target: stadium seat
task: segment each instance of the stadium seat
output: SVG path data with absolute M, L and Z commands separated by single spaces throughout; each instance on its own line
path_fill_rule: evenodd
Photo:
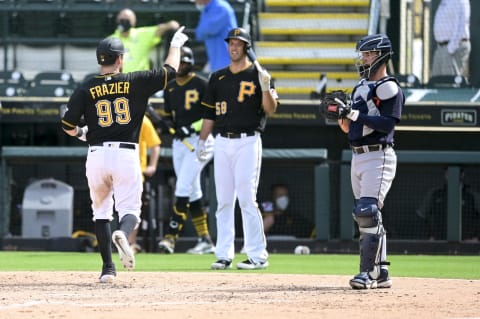
M 455 75 L 442 75 L 440 76 L 435 76 L 431 77 L 427 84 L 428 89 L 429 88 L 466 88 L 470 87 L 470 85 L 465 77 L 459 75 L 453 76 Z
M 421 88 L 422 86 L 417 76 L 413 74 L 396 74 L 395 76 L 396 78 L 399 82 L 401 87 L 408 88 Z
M 26 95 L 31 96 L 41 96 L 64 97 L 70 96 L 73 92 L 76 86 L 74 79 L 71 73 L 66 71 L 50 71 L 48 72 L 42 72 L 38 73 L 30 83 L 26 93 Z
M 0 96 L 20 96 L 24 95 L 26 90 L 27 82 L 23 74 L 19 71 L 15 70 L 9 71 L 0 71 Z

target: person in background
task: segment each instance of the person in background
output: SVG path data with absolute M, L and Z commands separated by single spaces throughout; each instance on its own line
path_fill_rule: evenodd
M 175 134 L 172 146 L 172 156 L 175 173 L 177 178 L 175 188 L 175 203 L 166 234 L 158 245 L 161 250 L 167 253 L 173 253 L 179 234 L 182 230 L 189 212 L 199 239 L 197 245 L 186 252 L 193 254 L 205 254 L 214 252 L 215 247 L 208 230 L 207 215 L 202 199 L 203 195 L 201 185 L 201 172 L 213 156 L 214 138 L 210 135 L 207 140 L 209 152 L 206 161 L 199 161 L 195 154 L 184 143 L 196 145 L 198 141 L 198 136 L 202 123 L 203 108 L 201 103 L 207 84 L 207 80 L 192 72 L 194 64 L 194 56 L 191 48 L 184 46 L 182 49 L 181 62 L 176 78 L 168 83 L 164 93 L 165 107 L 165 114 L 164 119 L 170 127 L 174 127 Z
M 238 26 L 234 10 L 228 2 L 224 0 L 195 0 L 195 4 L 197 8 L 201 13 L 195 32 L 196 38 L 197 40 L 204 41 L 208 60 L 208 64 L 206 69 L 203 70 L 206 72 L 212 72 L 228 66 L 230 63 L 230 59 L 226 42 L 224 40 L 230 30 Z
M 432 188 L 425 196 L 421 204 L 416 210 L 417 215 L 425 221 L 426 234 L 429 240 L 446 240 L 447 236 L 447 227 L 448 171 L 445 167 L 444 177 L 445 175 L 445 183 L 441 186 Z M 465 174 L 463 168 L 460 170 L 460 184 L 462 195 L 461 211 L 462 217 L 462 240 L 468 242 L 478 242 L 480 235 L 480 216 L 478 196 L 471 188 L 470 186 L 464 183 Z
M 149 216 L 148 211 L 150 208 L 148 199 L 150 187 L 145 184 L 149 183 L 148 178 L 152 177 L 155 174 L 160 154 L 160 150 L 161 140 L 155 128 L 150 119 L 146 116 L 144 116 L 140 131 L 139 142 L 139 152 L 143 183 L 142 202 L 142 214 L 145 220 L 145 216 Z M 129 235 L 128 240 L 133 252 L 136 253 L 140 252 L 142 248 L 137 242 L 138 227 Z M 152 225 L 148 225 L 148 227 L 152 227 Z
M 431 76 L 447 75 L 451 75 L 455 76 L 459 75 L 468 78 L 469 74 L 468 66 L 471 49 L 470 34 L 470 0 L 441 0 L 434 17 L 434 21 L 433 30 L 436 43 L 436 47 L 433 58 Z
M 126 51 L 124 55 L 123 72 L 130 72 L 134 71 L 147 70 L 151 69 L 150 54 L 151 50 L 161 43 L 162 37 L 167 31 L 176 31 L 179 27 L 179 23 L 174 20 L 152 26 L 140 27 L 136 27 L 137 20 L 136 15 L 130 8 L 123 8 L 118 14 L 116 19 L 118 26 L 114 33 L 109 36 L 119 38 L 122 42 Z
M 308 238 L 312 236 L 313 226 L 311 223 L 302 216 L 297 213 L 293 213 L 289 207 L 290 202 L 288 185 L 284 184 L 273 184 L 271 188 L 271 201 L 264 201 L 261 203 L 261 207 L 265 232 L 266 235 L 288 235 L 303 238 Z

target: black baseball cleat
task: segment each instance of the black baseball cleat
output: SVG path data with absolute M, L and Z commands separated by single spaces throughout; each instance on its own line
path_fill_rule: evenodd
M 392 284 L 392 281 L 389 276 L 388 269 L 383 269 L 383 267 L 380 271 L 380 274 L 377 280 L 377 288 L 391 288 Z
M 249 259 L 246 260 L 238 263 L 237 264 L 237 269 L 247 270 L 266 269 L 269 265 L 268 261 L 260 262 L 255 263 Z
M 100 283 L 112 283 L 116 275 L 116 271 L 114 263 L 108 263 L 103 265 L 101 275 L 99 279 Z
M 214 270 L 224 270 L 230 268 L 231 268 L 231 261 L 227 260 L 220 259 L 215 262 L 211 264 L 211 269 Z

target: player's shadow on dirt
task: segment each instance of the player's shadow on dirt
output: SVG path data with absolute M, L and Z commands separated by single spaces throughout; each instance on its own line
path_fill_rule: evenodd
M 219 293 L 258 293 L 291 292 L 297 292 L 320 291 L 328 291 L 326 292 L 338 291 L 353 290 L 349 287 L 327 286 L 306 286 L 286 285 L 281 286 L 263 286 L 247 288 L 240 288 L 218 289 L 211 289 L 202 291 L 198 290 L 195 290 L 196 293 L 202 292 L 206 294 Z M 187 294 L 190 291 L 186 291 Z

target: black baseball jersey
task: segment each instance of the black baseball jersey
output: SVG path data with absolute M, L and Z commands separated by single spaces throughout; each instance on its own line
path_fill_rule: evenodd
M 67 110 L 62 120 L 62 126 L 66 129 L 74 129 L 83 115 L 88 128 L 87 141 L 90 145 L 97 144 L 107 141 L 116 141 L 138 143 L 140 129 L 147 105 L 149 97 L 159 90 L 163 90 L 169 80 L 175 78 L 176 73 L 172 67 L 167 65 L 157 70 L 98 75 L 87 80 L 80 85 L 71 96 L 67 105 Z
M 194 73 L 181 83 L 180 84 L 178 79 L 173 80 L 168 83 L 164 92 L 164 109 L 168 116 L 170 116 L 175 124 L 176 129 L 183 126 L 189 127 L 192 123 L 202 119 L 204 109 L 201 103 L 208 82 L 206 79 Z
M 232 73 L 228 67 L 219 70 L 211 74 L 204 99 L 202 101 L 202 105 L 206 107 L 204 118 L 210 119 L 215 121 L 215 131 L 222 133 L 227 132 L 237 133 L 258 131 L 263 132 L 266 122 L 266 115 L 262 107 L 262 93 L 258 77 L 258 70 L 252 65 L 239 73 Z M 273 81 L 270 86 L 273 88 Z

